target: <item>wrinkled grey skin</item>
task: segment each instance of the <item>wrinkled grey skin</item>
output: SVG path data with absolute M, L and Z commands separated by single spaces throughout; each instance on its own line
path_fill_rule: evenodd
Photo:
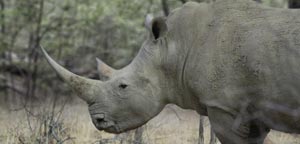
M 159 113 L 167 103 L 173 103 L 183 108 L 196 110 L 199 114 L 208 116 L 214 131 L 221 142 L 225 144 L 235 144 L 254 143 L 261 144 L 270 129 L 291 133 L 300 133 L 300 21 L 300 10 L 275 9 L 264 7 L 248 0 L 221 0 L 211 4 L 186 3 L 183 7 L 174 10 L 166 19 L 160 18 L 145 21 L 149 31 L 149 37 L 144 43 L 139 53 L 129 65 L 122 69 L 116 70 L 108 66 L 100 60 L 98 68 L 101 74 L 101 81 L 91 80 L 72 74 L 57 64 L 43 51 L 49 62 L 58 73 L 89 105 L 89 109 L 93 122 L 98 129 L 113 133 L 120 133 L 141 126 Z

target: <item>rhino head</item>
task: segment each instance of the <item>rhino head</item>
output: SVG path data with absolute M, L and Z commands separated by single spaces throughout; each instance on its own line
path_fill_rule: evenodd
M 130 64 L 119 70 L 114 69 L 107 65 L 98 58 L 98 70 L 100 74 L 100 80 L 93 80 L 79 76 L 67 70 L 54 61 L 46 52 L 41 46 L 41 48 L 44 55 L 49 63 L 63 80 L 75 91 L 80 98 L 87 102 L 92 120 L 97 129 L 112 133 L 119 133 L 136 128 L 144 124 L 159 113 L 167 103 L 167 99 L 166 94 L 163 89 L 165 76 L 161 69 L 162 52 L 161 50 L 163 46 L 159 41 L 159 39 L 164 38 L 167 33 L 167 27 L 165 19 L 161 17 L 154 19 L 147 15 L 146 22 L 146 26 L 149 31 L 149 35 L 138 54 Z

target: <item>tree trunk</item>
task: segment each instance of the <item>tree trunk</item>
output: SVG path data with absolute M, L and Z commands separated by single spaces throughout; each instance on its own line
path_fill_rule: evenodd
M 209 144 L 216 144 L 217 143 L 217 139 L 212 129 L 211 130 L 210 136 L 210 140 Z
M 1 24 L 1 32 L 4 36 L 5 32 L 5 16 L 4 12 L 5 8 L 5 4 L 4 0 L 0 0 L 0 9 L 1 9 L 0 13 L 0 17 L 1 21 L 0 20 Z
M 204 129 L 203 125 L 204 121 L 204 117 L 202 116 L 200 116 L 199 125 L 199 135 L 198 144 L 204 144 Z
M 40 0 L 38 6 L 39 4 L 39 9 L 37 10 L 38 14 L 37 16 L 36 27 L 34 31 L 35 32 L 31 32 L 29 41 L 29 45 L 28 47 L 30 51 L 29 55 L 30 63 L 29 61 L 28 66 L 32 71 L 32 73 L 30 73 L 27 79 L 27 83 L 28 85 L 27 87 L 26 98 L 30 100 L 35 97 L 36 85 L 37 76 L 38 66 L 37 64 L 38 60 L 38 47 L 40 46 L 40 42 L 42 38 L 41 36 L 42 22 L 44 7 L 44 0 Z
M 1 24 L 0 29 L 1 27 L 0 44 L 2 49 L 6 49 L 7 47 L 7 45 L 4 39 L 5 39 L 4 34 L 5 36 L 5 14 L 4 16 L 5 5 L 4 0 L 0 0 L 0 22 Z M 5 104 L 5 107 L 9 105 L 7 105 L 9 98 L 9 92 L 4 86 L 4 100 L 3 104 Z M 7 85 L 8 83 L 6 78 L 0 81 L 4 83 L 3 85 Z M 3 75 L 0 75 L 0 76 L 7 77 L 4 73 Z M 3 63 L 2 63 L 3 65 L 5 64 Z M 2 65 L 1 67 L 3 67 Z M 2 106 L 2 103 L 1 104 Z
M 288 3 L 289 8 L 296 9 L 300 8 L 300 0 L 289 0 Z
M 169 7 L 167 1 L 168 0 L 161 0 L 162 6 L 163 11 L 165 16 L 168 16 L 169 14 Z
M 144 127 L 140 127 L 135 130 L 134 139 L 134 144 L 143 144 L 143 137 L 142 139 L 144 129 L 142 128 Z

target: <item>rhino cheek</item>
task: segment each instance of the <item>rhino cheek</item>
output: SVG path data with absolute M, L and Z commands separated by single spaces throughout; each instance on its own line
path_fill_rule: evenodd
M 152 101 L 147 101 L 147 99 L 143 99 L 138 102 L 132 103 L 133 107 L 131 107 L 131 111 L 132 117 L 135 117 L 136 121 L 136 123 L 143 124 L 145 123 L 158 114 L 161 110 L 161 109 L 156 103 L 151 100 Z

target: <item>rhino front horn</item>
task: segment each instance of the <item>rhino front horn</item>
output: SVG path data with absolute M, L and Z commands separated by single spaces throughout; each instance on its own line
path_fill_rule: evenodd
M 102 82 L 97 80 L 90 79 L 82 77 L 71 72 L 61 66 L 52 59 L 47 53 L 41 45 L 40 47 L 41 49 L 48 62 L 51 66 L 65 82 L 66 82 L 77 92 L 79 97 L 84 100 L 88 102 L 88 103 L 93 101 L 95 95 L 95 91 L 101 87 Z

